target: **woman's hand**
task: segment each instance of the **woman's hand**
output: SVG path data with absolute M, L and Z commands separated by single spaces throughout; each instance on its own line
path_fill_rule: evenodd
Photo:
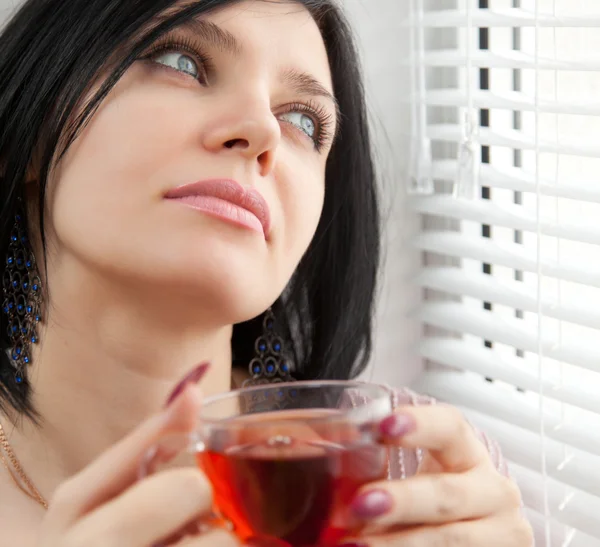
M 196 389 L 188 386 L 165 411 L 149 419 L 125 439 L 110 449 L 84 470 L 60 486 L 55 494 L 42 524 L 38 547 L 149 547 L 173 537 L 198 517 L 210 514 L 212 507 L 212 492 L 209 482 L 199 470 L 183 469 L 161 472 L 138 482 L 138 468 L 143 455 L 165 434 L 189 432 L 193 430 L 201 401 Z M 188 538 L 174 544 L 189 547 L 236 547 L 240 544 L 233 536 L 222 530 L 217 530 L 192 538 Z
M 533 543 L 532 529 L 520 512 L 521 498 L 517 485 L 496 470 L 484 445 L 478 438 L 474 430 L 455 408 L 439 404 L 432 406 L 405 407 L 382 423 L 381 430 L 387 443 L 415 449 L 419 447 L 424 449 L 424 457 L 416 476 L 403 480 L 382 482 L 365 487 L 355 499 L 351 507 L 352 517 L 366 526 L 361 537 L 344 544 L 348 546 L 389 547 L 434 547 L 438 546 L 491 547 L 531 547 Z

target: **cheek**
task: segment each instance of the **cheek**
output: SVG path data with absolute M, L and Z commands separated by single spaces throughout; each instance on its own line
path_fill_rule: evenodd
M 284 216 L 283 229 L 283 238 L 286 251 L 291 259 L 297 264 L 308 247 L 315 233 L 321 214 L 323 205 L 325 184 L 325 168 L 320 157 L 313 163 L 297 159 L 286 161 L 282 179 L 280 197 Z
M 83 244 L 97 248 L 97 254 L 118 254 L 122 246 L 114 244 L 125 236 L 136 238 L 151 226 L 150 214 L 153 205 L 159 201 L 166 184 L 171 184 L 168 168 L 184 147 L 190 132 L 182 129 L 188 121 L 168 102 L 157 100 L 155 91 L 140 92 L 135 69 L 120 81 L 70 149 L 57 170 L 49 190 L 50 219 L 59 240 L 79 247 Z

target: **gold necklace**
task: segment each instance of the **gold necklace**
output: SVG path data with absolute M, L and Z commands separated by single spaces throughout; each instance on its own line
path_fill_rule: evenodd
M 24 471 L 19 461 L 13 451 L 6 437 L 1 423 L 0 426 L 0 459 L 11 477 L 19 489 L 20 489 L 28 496 L 41 505 L 47 510 L 48 504 Z

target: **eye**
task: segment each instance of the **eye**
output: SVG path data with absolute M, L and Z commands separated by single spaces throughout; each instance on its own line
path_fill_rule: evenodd
M 174 69 L 189 75 L 197 79 L 199 79 L 202 74 L 199 64 L 192 56 L 183 52 L 170 51 L 168 52 L 160 53 L 153 57 L 153 61 L 163 65 Z
M 304 112 L 289 112 L 281 115 L 281 117 L 283 120 L 296 126 L 302 131 L 307 134 L 307 136 L 314 140 L 316 136 L 317 129 L 316 124 L 312 117 Z
M 335 116 L 323 106 L 311 100 L 304 102 L 297 102 L 285 105 L 282 112 L 277 115 L 279 120 L 293 126 L 313 142 L 316 151 L 320 152 L 326 144 L 330 143 L 334 137 L 335 121 Z

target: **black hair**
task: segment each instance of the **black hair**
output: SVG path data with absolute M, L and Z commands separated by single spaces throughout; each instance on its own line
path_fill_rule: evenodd
M 10 235 L 19 203 L 25 200 L 25 181 L 34 161 L 38 188 L 38 219 L 45 253 L 44 226 L 44 204 L 48 176 L 121 76 L 160 36 L 193 17 L 233 4 L 238 0 L 203 0 L 181 3 L 176 0 L 27 0 L 11 19 L 0 35 L 0 252 L 0 275 L 5 273 Z M 341 114 L 341 124 L 327 163 L 324 208 L 315 235 L 282 297 L 274 305 L 275 314 L 296 366 L 297 379 L 349 379 L 361 372 L 369 360 L 372 344 L 372 325 L 380 247 L 380 231 L 376 184 L 361 75 L 352 33 L 335 0 L 289 0 L 307 8 L 319 26 L 328 52 L 334 88 Z M 25 373 L 20 384 L 15 381 L 15 370 L 10 360 L 7 318 L 2 313 L 0 331 L 0 409 L 37 418 L 31 399 L 31 385 Z M 261 318 L 234 326 L 232 343 L 236 366 L 246 366 L 253 355 L 254 341 L 261 330 Z M 99 91 L 82 107 L 82 100 L 100 72 L 111 70 Z

